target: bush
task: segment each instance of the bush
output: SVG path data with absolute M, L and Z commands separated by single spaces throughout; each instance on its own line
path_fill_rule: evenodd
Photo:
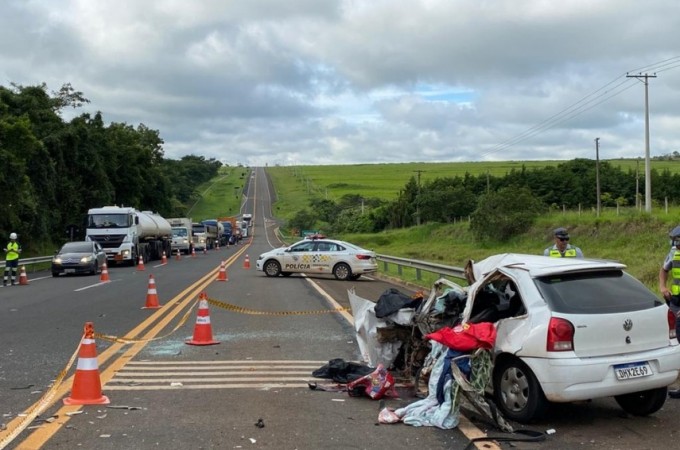
M 534 222 L 537 217 L 546 209 L 540 200 L 534 196 L 528 188 L 508 187 L 483 195 L 480 199 L 477 208 L 471 216 L 470 228 L 477 241 L 494 241 L 503 242 L 526 231 Z

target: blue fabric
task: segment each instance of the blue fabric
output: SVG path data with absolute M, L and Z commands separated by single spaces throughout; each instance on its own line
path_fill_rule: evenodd
M 470 359 L 468 354 L 451 349 L 449 349 L 445 357 L 442 372 L 437 384 L 437 400 L 441 405 L 445 399 L 444 387 L 449 379 L 450 381 L 453 377 L 451 370 L 451 361 L 455 358 L 462 356 L 467 356 L 469 357 L 460 358 L 454 361 L 463 374 L 468 378 L 471 372 Z

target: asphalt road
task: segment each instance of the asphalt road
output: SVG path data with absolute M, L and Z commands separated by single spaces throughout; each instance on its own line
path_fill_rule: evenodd
M 321 312 L 340 305 L 348 306 L 347 289 L 352 288 L 363 298 L 375 299 L 392 284 L 383 280 L 362 278 L 353 282 L 340 282 L 325 276 L 268 278 L 254 268 L 258 254 L 279 245 L 270 207 L 271 189 L 261 169 L 257 169 L 241 212 L 252 212 L 254 239 L 239 245 L 177 260 L 173 258 L 165 265 L 149 262 L 143 272 L 131 267 L 111 267 L 109 283 L 99 283 L 99 277 L 80 276 L 53 278 L 46 273 L 31 273 L 29 285 L 0 289 L 0 421 L 7 428 L 0 432 L 0 447 L 23 449 L 160 449 L 267 449 L 372 449 L 377 448 L 464 449 L 476 432 L 503 435 L 470 413 L 458 429 L 448 430 L 403 425 L 378 425 L 378 412 L 383 403 L 342 393 L 310 390 L 311 372 L 333 358 L 360 361 L 351 319 L 347 314 Z M 556 430 L 545 443 L 513 443 L 513 448 L 610 449 L 640 449 L 675 448 L 678 436 L 676 419 L 680 411 L 680 400 L 669 400 L 659 413 L 645 418 L 626 416 L 610 398 L 587 403 L 557 406 L 543 419 L 528 427 L 535 430 Z M 85 322 L 92 322 L 99 335 L 96 340 L 99 376 L 110 405 L 64 406 L 61 399 L 71 393 L 73 368 L 62 383 L 53 385 L 72 355 L 77 351 Z M 213 301 L 209 309 L 212 337 L 220 344 L 200 346 L 187 345 L 197 330 L 196 300 L 202 291 Z M 8 443 L 7 437 L 45 392 L 54 392 L 54 398 L 28 429 Z M 400 399 L 387 399 L 383 406 L 400 407 L 417 400 L 406 383 L 398 388 Z M 154 277 L 161 309 L 144 309 L 150 275 Z M 221 261 L 226 261 L 228 282 L 216 281 Z M 478 448 L 500 448 L 511 444 L 477 443 Z M 102 335 L 128 338 L 129 343 L 117 343 Z M 247 254 L 251 268 L 244 268 Z

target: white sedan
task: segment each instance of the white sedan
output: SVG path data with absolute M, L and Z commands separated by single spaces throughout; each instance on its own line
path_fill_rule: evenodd
M 278 248 L 262 254 L 258 258 L 256 262 L 256 270 L 263 271 L 268 277 L 275 277 L 279 275 L 288 276 L 293 273 L 322 274 L 332 274 L 337 280 L 357 280 L 361 275 L 377 272 L 376 254 L 372 251 L 366 250 L 344 241 L 324 239 L 306 239 L 287 247 Z
M 608 261 L 515 254 L 501 254 L 467 266 L 466 271 L 470 285 L 464 288 L 443 279 L 438 282 L 420 312 L 420 324 L 428 323 L 427 318 L 441 317 L 444 297 L 455 297 L 464 309 L 459 318 L 465 323 L 491 322 L 496 323 L 497 335 L 493 352 L 494 363 L 491 387 L 496 404 L 506 417 L 523 423 L 542 416 L 550 402 L 571 402 L 612 396 L 623 410 L 634 415 L 650 415 L 662 408 L 667 396 L 667 387 L 677 379 L 680 368 L 680 348 L 675 333 L 675 317 L 664 302 L 640 282 L 624 271 L 626 265 Z M 429 333 L 438 328 L 430 323 L 422 333 Z

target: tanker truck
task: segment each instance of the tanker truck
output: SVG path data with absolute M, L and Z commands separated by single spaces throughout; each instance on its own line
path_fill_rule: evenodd
M 108 262 L 135 265 L 141 257 L 145 263 L 151 260 L 158 260 L 162 258 L 164 252 L 167 257 L 171 254 L 172 231 L 168 221 L 156 213 L 149 211 L 139 211 L 131 207 L 105 206 L 106 207 L 88 209 L 86 232 L 86 240 L 98 242 L 106 253 Z

